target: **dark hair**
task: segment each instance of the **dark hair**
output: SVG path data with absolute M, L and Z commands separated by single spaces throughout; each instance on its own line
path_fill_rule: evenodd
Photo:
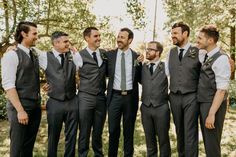
M 61 31 L 56 31 L 52 33 L 51 38 L 52 43 L 54 40 L 59 38 L 63 36 L 70 36 L 66 33 Z
M 37 25 L 35 23 L 26 21 L 21 21 L 17 26 L 14 38 L 16 39 L 14 40 L 18 43 L 21 43 L 23 39 L 23 37 L 21 33 L 22 31 L 26 33 L 28 33 L 30 30 L 30 26 L 33 27 L 37 28 Z
M 212 25 L 205 25 L 207 26 L 203 26 L 200 31 L 200 32 L 204 33 L 207 37 L 213 38 L 214 42 L 216 43 L 218 41 L 220 34 L 219 36 L 219 32 L 216 26 Z
M 156 46 L 156 50 L 159 51 L 160 55 L 163 51 L 163 46 L 160 42 L 154 41 L 148 42 L 151 44 L 155 44 Z
M 133 39 L 134 37 L 134 33 L 128 28 L 123 28 L 119 31 L 124 31 L 128 32 L 128 39 Z
M 95 27 L 87 27 L 83 32 L 83 34 L 84 40 L 87 35 L 89 37 L 91 34 L 92 29 L 93 30 L 97 30 L 97 31 L 99 30 Z
M 179 22 L 175 23 L 172 27 L 172 29 L 179 27 L 181 27 L 182 33 L 186 31 L 188 32 L 187 36 L 191 35 L 190 34 L 190 29 L 188 25 L 182 22 Z

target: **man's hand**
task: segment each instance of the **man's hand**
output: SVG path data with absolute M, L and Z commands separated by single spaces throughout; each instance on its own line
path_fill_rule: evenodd
M 77 53 L 78 52 L 76 48 L 72 46 L 71 45 L 70 49 L 73 54 Z
M 209 129 L 214 129 L 215 128 L 214 124 L 215 120 L 215 115 L 213 114 L 209 114 L 206 119 L 205 123 L 205 127 Z
M 137 59 L 138 62 L 143 62 L 144 60 L 144 55 L 142 54 L 140 54 Z
M 23 111 L 19 111 L 17 114 L 18 121 L 19 123 L 24 125 L 28 125 L 29 120 L 28 115 L 24 110 Z
M 50 84 L 46 83 L 42 86 L 43 91 L 47 93 L 50 89 L 49 85 Z
M 14 46 L 9 46 L 6 51 L 7 52 L 11 51 L 15 51 L 17 49 L 16 45 L 12 45 Z

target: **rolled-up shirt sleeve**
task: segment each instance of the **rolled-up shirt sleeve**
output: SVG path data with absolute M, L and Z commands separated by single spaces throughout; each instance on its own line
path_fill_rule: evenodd
M 73 61 L 76 66 L 76 70 L 77 70 L 81 67 L 83 66 L 83 61 L 81 55 L 80 56 L 79 52 L 75 52 L 77 53 L 72 53 L 73 57 Z
M 2 58 L 1 61 L 1 65 L 2 81 L 2 87 L 6 90 L 10 89 L 15 88 L 15 84 L 16 78 L 17 67 L 19 63 L 18 57 L 16 53 L 17 52 L 12 51 L 8 51 L 10 52 L 5 53 Z
M 213 63 L 212 68 L 215 74 L 215 78 L 216 84 L 217 89 L 227 90 L 229 88 L 230 76 L 231 75 L 229 59 L 228 58 L 226 55 L 223 55 L 220 57 Z

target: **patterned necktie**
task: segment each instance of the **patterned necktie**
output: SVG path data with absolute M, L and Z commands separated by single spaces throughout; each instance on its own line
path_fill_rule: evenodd
M 125 61 L 125 54 L 123 51 L 121 54 L 121 83 L 120 87 L 122 91 L 126 90 L 126 76 Z
M 64 61 L 65 59 L 64 54 L 59 54 L 59 55 L 61 58 L 61 67 L 65 66 L 64 65 Z
M 98 65 L 98 61 L 97 57 L 96 52 L 94 52 L 92 53 L 93 57 L 93 58 Z
M 180 49 L 179 55 L 179 59 L 180 63 L 183 57 L 183 53 L 184 49 Z
M 206 53 L 204 59 L 203 63 L 205 63 L 208 58 L 208 55 Z
M 150 63 L 150 67 L 149 68 L 151 75 L 152 75 L 154 71 L 153 66 L 154 68 L 155 63 Z

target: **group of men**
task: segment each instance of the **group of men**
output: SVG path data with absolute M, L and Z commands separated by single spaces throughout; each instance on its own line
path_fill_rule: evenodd
M 48 91 L 49 98 L 46 105 L 48 128 L 48 157 L 57 157 L 57 148 L 63 123 L 65 124 L 65 151 L 64 156 L 70 157 L 75 156 L 76 135 L 79 125 L 78 153 L 80 157 L 87 157 L 90 143 L 90 134 L 92 138 L 92 148 L 95 156 L 104 156 L 102 145 L 102 134 L 107 112 L 108 114 L 109 146 L 108 157 L 117 157 L 122 120 L 124 141 L 123 156 L 133 156 L 134 151 L 133 140 L 139 98 L 138 83 L 142 84 L 142 93 L 141 118 L 145 134 L 147 150 L 147 156 L 158 156 L 157 141 L 157 136 L 161 157 L 171 157 L 171 151 L 169 135 L 170 121 L 170 108 L 172 113 L 176 130 L 178 156 L 183 157 L 198 157 L 198 118 L 200 114 L 200 121 L 206 153 L 208 157 L 220 157 L 220 144 L 224 119 L 226 110 L 226 103 L 227 89 L 229 84 L 230 68 L 228 57 L 224 55 L 216 44 L 219 38 L 219 33 L 216 27 L 209 25 L 202 28 L 199 33 L 197 40 L 197 47 L 190 44 L 189 39 L 190 30 L 188 25 L 181 22 L 174 24 L 171 31 L 172 40 L 175 47 L 170 50 L 165 63 L 159 60 L 164 47 L 158 42 L 154 41 L 148 43 L 146 50 L 146 61 L 142 65 L 143 57 L 130 48 L 134 35 L 130 29 L 122 28 L 117 37 L 117 49 L 107 51 L 99 49 L 101 40 L 99 30 L 94 27 L 89 27 L 84 30 L 83 36 L 88 46 L 79 52 L 72 52 L 70 48 L 69 35 L 60 31 L 53 32 L 51 37 L 53 49 L 46 53 L 34 48 L 37 37 L 37 26 L 30 22 L 20 22 L 16 30 L 15 39 L 18 44 L 16 49 L 5 53 L 2 59 L 2 84 L 8 98 L 8 116 L 10 124 L 10 137 L 11 141 L 10 152 L 10 157 L 28 157 L 33 156 L 33 149 L 41 118 L 40 97 L 39 66 L 45 71 L 47 81 L 49 86 Z M 76 71 L 79 71 L 80 84 L 76 90 Z M 198 49 L 205 49 L 206 53 Z M 108 77 L 108 85 L 105 84 Z

